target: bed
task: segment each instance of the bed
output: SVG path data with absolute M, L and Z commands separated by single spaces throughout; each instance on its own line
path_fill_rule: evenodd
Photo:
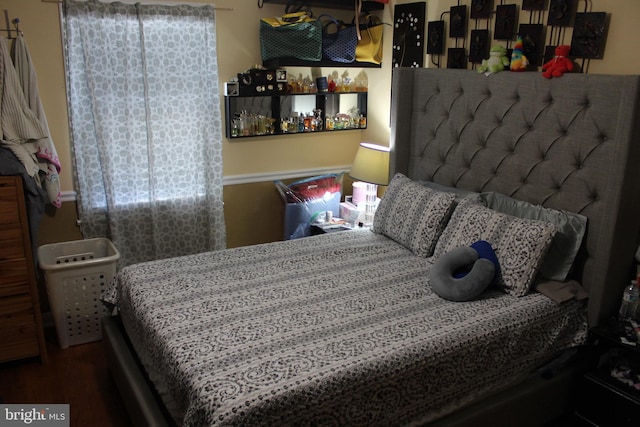
M 567 409 L 571 383 L 580 372 L 577 350 L 586 342 L 588 326 L 595 326 L 616 312 L 623 287 L 631 276 L 640 227 L 636 210 L 640 203 L 640 159 L 638 97 L 640 77 L 570 74 L 548 81 L 536 73 L 500 73 L 487 77 L 470 70 L 394 69 L 392 96 L 391 168 L 393 179 L 376 213 L 373 230 L 363 229 L 150 262 L 124 268 L 113 283 L 111 301 L 117 305 L 119 316 L 105 319 L 103 333 L 110 368 L 136 425 L 460 425 L 505 424 L 517 418 L 522 425 L 542 425 Z M 437 296 L 430 285 L 430 272 L 440 255 L 484 237 L 495 240 L 502 268 L 499 282 L 468 302 L 453 302 Z M 562 280 L 548 278 L 546 261 L 565 257 L 566 245 L 559 256 L 549 257 L 560 226 L 486 206 L 495 194 L 516 206 L 583 217 L 583 232 L 571 247 L 570 265 L 562 272 Z

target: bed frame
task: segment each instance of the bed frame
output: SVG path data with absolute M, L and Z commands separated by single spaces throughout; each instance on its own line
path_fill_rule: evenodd
M 581 214 L 589 219 L 584 249 L 574 271 L 576 277 L 589 292 L 589 323 L 594 326 L 611 316 L 618 307 L 623 288 L 633 276 L 633 262 L 639 239 L 640 173 L 640 76 L 569 74 L 549 81 L 537 73 L 504 72 L 486 76 L 470 70 L 412 69 L 395 70 L 392 92 L 392 166 L 409 177 L 473 191 L 497 191 L 525 201 Z
M 592 327 L 615 313 L 623 289 L 633 273 L 634 255 L 639 241 L 640 223 L 637 209 L 640 203 L 640 76 L 618 76 L 567 74 L 558 79 L 546 80 L 538 73 L 498 73 L 488 77 L 468 70 L 398 68 L 394 70 L 392 93 L 391 173 L 401 172 L 412 178 L 475 191 L 497 191 L 525 201 L 579 213 L 588 218 L 588 228 L 584 244 L 573 274 L 589 292 L 588 319 Z M 451 426 L 508 425 L 517 419 L 520 425 L 543 425 L 563 413 L 570 403 L 571 387 L 584 369 L 583 360 L 574 358 L 570 364 L 560 363 L 522 383 L 484 399 L 429 425 L 438 427 Z M 103 336 L 109 365 L 134 424 L 159 426 L 172 424 L 140 368 L 117 318 L 106 318 L 103 325 Z

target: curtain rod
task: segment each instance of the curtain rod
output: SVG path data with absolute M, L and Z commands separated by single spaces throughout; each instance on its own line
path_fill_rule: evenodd
M 178 0 L 169 2 L 142 0 L 138 0 L 139 3 L 144 4 L 168 5 L 175 4 L 182 4 L 189 5 L 197 7 L 210 5 L 213 6 L 214 10 L 229 11 L 233 11 L 233 8 L 219 7 L 214 6 L 209 3 L 197 3 L 193 2 L 191 3 L 185 2 Z M 59 4 L 63 2 L 63 0 L 41 0 L 42 3 L 54 3 Z M 134 1 L 118 0 L 111 0 L 105 2 L 110 2 L 121 1 L 119 2 L 134 4 Z

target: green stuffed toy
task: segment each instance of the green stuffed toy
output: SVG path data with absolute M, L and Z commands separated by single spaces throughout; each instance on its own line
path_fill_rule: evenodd
M 505 47 L 498 45 L 490 48 L 490 57 L 482 61 L 482 64 L 478 68 L 478 73 L 484 73 L 487 75 L 505 70 L 505 67 L 509 67 L 510 62 L 507 56 L 507 51 Z

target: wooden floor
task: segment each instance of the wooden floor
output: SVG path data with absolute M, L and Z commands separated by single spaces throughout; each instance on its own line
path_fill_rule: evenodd
M 58 345 L 54 329 L 46 328 L 47 343 L 49 360 L 48 364 L 42 364 L 39 358 L 0 364 L 0 403 L 9 404 L 50 404 L 65 403 L 70 405 L 70 425 L 80 427 L 90 426 L 95 427 L 128 427 L 132 426 L 108 369 L 101 341 L 74 346 L 62 350 Z

